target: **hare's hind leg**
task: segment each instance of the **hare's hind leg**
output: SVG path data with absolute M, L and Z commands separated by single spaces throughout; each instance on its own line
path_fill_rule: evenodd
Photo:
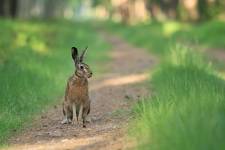
M 85 108 L 84 106 L 82 114 L 83 124 L 84 129 L 86 127 L 86 123 L 89 122 L 90 124 L 91 120 L 89 117 L 90 120 L 88 122 L 87 118 L 88 119 L 87 117 L 90 112 L 90 101 L 88 101 L 87 103 L 86 101 Z
M 77 110 L 78 112 L 76 104 L 74 102 L 72 107 L 73 111 L 73 119 L 72 123 L 74 124 L 78 123 L 78 117 Z
M 91 123 L 92 121 L 90 115 L 89 116 L 90 110 L 90 102 L 91 104 L 90 100 L 87 105 L 87 109 L 86 107 L 87 111 L 87 115 L 86 120 L 87 123 Z
M 78 104 L 76 107 L 76 117 L 78 123 L 79 112 L 80 106 Z
M 87 118 L 88 113 L 89 115 L 90 109 L 91 108 L 84 108 L 83 111 L 82 115 L 83 123 L 83 127 L 86 128 Z
M 73 116 L 72 110 L 71 106 L 70 106 L 67 104 L 63 103 L 63 112 L 64 118 L 61 123 L 64 124 L 66 124 L 71 123 Z
M 79 108 L 79 112 L 78 116 L 77 120 L 78 118 L 78 124 L 81 124 L 81 122 L 83 114 L 83 104 L 80 104 Z

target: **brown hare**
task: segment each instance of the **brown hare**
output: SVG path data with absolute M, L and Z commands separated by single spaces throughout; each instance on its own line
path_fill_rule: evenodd
M 86 127 L 86 118 L 87 116 L 90 112 L 90 101 L 88 91 L 88 78 L 92 77 L 92 72 L 89 67 L 88 65 L 83 62 L 84 56 L 87 50 L 87 48 L 83 51 L 80 57 L 79 57 L 77 48 L 73 47 L 71 48 L 72 58 L 73 60 L 76 68 L 74 74 L 68 79 L 63 105 L 63 110 L 64 118 L 62 122 L 62 124 L 72 123 L 76 123 L 76 121 L 79 125 L 82 118 L 83 123 L 83 127 Z

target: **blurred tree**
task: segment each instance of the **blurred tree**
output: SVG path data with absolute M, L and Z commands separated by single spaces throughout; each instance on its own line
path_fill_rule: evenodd
M 67 0 L 47 0 L 45 4 L 44 15 L 45 18 L 56 18 L 63 17 L 63 15 L 64 9 L 66 5 L 69 1 Z
M 66 6 L 70 5 L 73 3 L 77 3 L 77 1 L 82 1 L 80 0 L 35 0 L 1 0 L 0 3 L 0 16 L 5 17 L 17 17 L 25 19 L 28 19 L 33 17 L 40 18 L 52 18 L 63 17 Z
M 94 0 L 93 3 L 93 7 L 96 7 L 97 10 L 101 8 L 102 9 L 102 13 L 105 13 L 106 10 L 106 18 L 115 20 L 119 21 L 118 20 L 125 24 L 129 24 L 134 22 L 143 21 L 147 19 L 147 11 L 145 5 L 145 0 L 105 0 Z M 99 12 L 97 15 L 101 15 Z
M 131 7 L 132 3 L 133 2 L 127 1 L 125 1 L 125 2 L 119 5 L 117 9 L 120 14 L 122 23 L 126 24 L 130 24 L 129 23 L 131 19 L 132 15 L 131 13 L 132 13 L 130 10 L 132 6 Z
M 24 19 L 26 18 L 26 19 L 31 17 L 31 13 L 32 7 L 34 3 L 34 1 L 32 0 L 18 0 L 17 11 L 17 16 Z
M 0 16 L 7 17 L 14 17 L 16 16 L 17 0 L 1 0 L 0 3 Z
M 93 13 L 90 15 L 94 16 L 93 12 L 95 11 L 96 16 L 98 15 L 102 18 L 112 19 L 119 20 L 126 24 L 133 22 L 137 22 L 146 20 L 149 15 L 153 20 L 157 20 L 159 21 L 167 19 L 174 19 L 186 21 L 199 21 L 211 19 L 216 17 L 220 14 L 225 13 L 225 0 L 0 0 L 0 16 L 7 17 L 18 17 L 26 19 L 33 18 L 43 18 L 47 19 L 52 18 L 59 18 L 64 17 L 71 18 L 75 16 L 78 18 L 86 16 L 81 14 L 87 14 Z M 90 7 L 89 4 L 93 4 Z
M 110 19 L 112 19 L 112 16 L 115 10 L 115 9 L 112 4 L 112 1 L 108 0 L 93 0 L 92 2 L 92 6 L 95 7 L 100 6 L 98 5 L 103 5 L 101 6 L 105 7 L 106 11 L 107 10 L 109 20 Z
M 164 18 L 175 19 L 177 18 L 177 9 L 179 1 L 180 0 L 147 0 L 146 7 L 148 10 L 152 19 L 156 20 L 160 20 Z
M 152 19 L 156 20 L 171 19 L 177 19 L 187 21 L 193 21 L 206 20 L 211 19 L 215 17 L 219 14 L 223 12 L 225 7 L 225 0 L 146 0 L 146 8 L 147 8 Z
M 225 10 L 225 1 L 223 0 L 198 0 L 198 11 L 200 15 L 200 19 L 202 20 L 206 20 L 211 19 L 217 15 L 221 13 Z
M 179 19 L 185 21 L 197 21 L 199 18 L 198 5 L 198 1 L 200 0 L 180 0 L 179 7 Z

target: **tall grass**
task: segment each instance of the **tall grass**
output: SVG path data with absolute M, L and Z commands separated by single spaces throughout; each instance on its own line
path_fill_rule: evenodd
M 131 127 L 131 135 L 135 137 L 138 142 L 137 149 L 166 150 L 220 150 L 225 149 L 225 133 L 225 83 L 223 79 L 218 78 L 215 71 L 206 64 L 201 56 L 190 50 L 179 46 L 170 52 L 166 60 L 158 71 L 152 76 L 152 82 L 155 92 L 155 96 L 139 102 L 135 108 L 136 118 Z
M 101 65 L 108 59 L 106 50 L 110 47 L 104 41 L 93 29 L 90 23 L 74 23 L 62 21 L 48 22 L 28 22 L 5 20 L 0 20 L 0 102 L 0 145 L 15 131 L 19 129 L 36 114 L 44 110 L 50 104 L 57 102 L 64 93 L 65 84 L 67 79 L 74 71 L 74 66 L 70 54 L 70 50 L 71 46 L 76 46 L 81 49 L 87 46 L 89 47 L 87 55 L 87 63 L 89 64 L 95 75 L 104 70 L 104 65 Z
M 225 145 L 223 141 L 225 140 L 225 81 L 218 77 L 216 71 L 211 67 L 197 50 L 199 49 L 225 49 L 225 23 L 222 21 L 213 21 L 196 24 L 189 24 L 171 21 L 159 23 L 154 22 L 143 24 L 139 24 L 131 26 L 127 26 L 119 24 L 111 23 L 106 24 L 108 29 L 121 35 L 124 39 L 137 46 L 142 47 L 158 55 L 162 63 L 151 78 L 151 83 L 154 88 L 154 96 L 148 98 L 139 102 L 135 108 L 136 118 L 133 122 L 130 128 L 130 134 L 138 141 L 137 149 L 166 150 L 220 150 L 225 149 Z M 194 50 L 181 45 L 185 45 L 194 48 L 199 48 Z M 169 47 L 174 47 L 171 51 Z

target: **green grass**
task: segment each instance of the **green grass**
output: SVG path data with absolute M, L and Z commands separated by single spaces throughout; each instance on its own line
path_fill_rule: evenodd
M 145 48 L 150 51 L 160 55 L 165 55 L 169 52 L 170 48 L 178 43 L 185 45 L 191 45 L 192 47 L 196 46 L 202 48 L 218 48 L 225 49 L 225 22 L 221 21 L 214 21 L 197 24 L 197 25 L 184 23 L 168 21 L 167 22 L 159 23 L 154 22 L 143 24 L 144 23 L 131 26 L 126 26 L 121 24 L 111 23 L 105 23 L 106 28 L 115 33 L 115 32 L 131 43 L 137 46 Z
M 4 143 L 7 138 L 14 133 L 14 131 L 22 128 L 35 115 L 46 109 L 50 104 L 55 103 L 60 100 L 64 93 L 64 90 L 67 79 L 74 71 L 74 65 L 70 53 L 70 47 L 75 46 L 82 49 L 88 46 L 87 61 L 93 71 L 95 76 L 101 74 L 105 69 L 103 64 L 108 60 L 107 51 L 110 48 L 91 26 L 90 23 L 73 23 L 64 21 L 46 22 L 45 23 L 38 21 L 29 22 L 6 20 L 0 20 L 0 98 L 0 145 Z
M 157 55 L 161 61 L 161 63 L 151 77 L 151 87 L 153 87 L 154 96 L 139 101 L 134 110 L 136 119 L 132 121 L 129 130 L 130 136 L 135 138 L 137 142 L 136 149 L 145 150 L 218 150 L 225 149 L 225 143 L 224 145 L 225 135 L 225 81 L 219 77 L 219 74 L 212 67 L 210 63 L 206 63 L 207 57 L 198 51 L 198 49 L 225 49 L 225 22 L 219 21 L 212 21 L 198 24 L 189 24 L 176 22 L 150 23 L 129 26 L 113 23 L 106 23 L 106 28 L 113 32 L 118 34 L 128 41 L 136 46 L 144 48 Z M 216 69 L 225 66 L 217 63 L 216 63 Z
M 193 51 L 179 46 L 168 53 L 167 58 L 162 64 L 160 68 L 154 73 L 152 79 L 155 95 L 139 102 L 134 110 L 136 113 L 136 118 L 130 129 L 131 136 L 136 138 L 138 142 L 137 149 L 165 150 L 220 150 L 225 149 L 225 133 L 225 81 L 219 78 L 216 73 L 208 64 L 204 63 L 204 59 Z

